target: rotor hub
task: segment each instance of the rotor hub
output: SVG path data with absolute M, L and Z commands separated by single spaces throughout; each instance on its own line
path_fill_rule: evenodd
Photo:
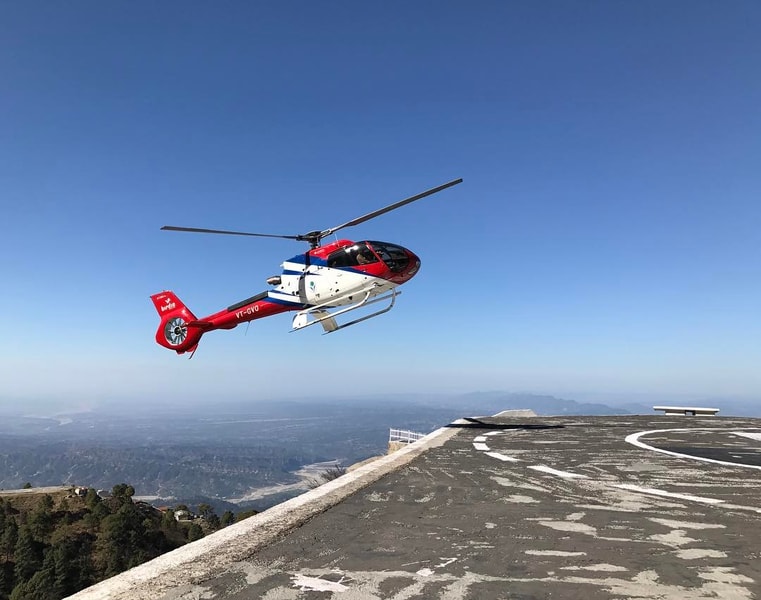
M 168 320 L 164 328 L 164 335 L 166 342 L 172 346 L 179 346 L 187 339 L 187 325 L 185 320 L 180 317 L 175 317 Z

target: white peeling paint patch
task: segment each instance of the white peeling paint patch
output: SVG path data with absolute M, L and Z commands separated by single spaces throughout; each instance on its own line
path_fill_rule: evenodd
M 577 512 L 579 513 L 573 513 L 568 515 L 566 518 L 567 521 L 578 521 L 582 519 L 585 515 L 587 513 L 581 512 Z
M 567 557 L 578 556 L 585 556 L 587 552 L 575 551 L 544 550 L 527 550 L 523 552 L 528 555 L 541 556 Z
M 498 435 L 502 432 L 498 431 L 492 431 L 485 434 L 487 436 L 491 436 Z
M 722 524 L 710 523 L 702 523 L 690 522 L 666 519 L 650 517 L 649 520 L 673 529 L 717 529 L 726 528 L 726 526 Z
M 560 567 L 563 570 L 569 570 L 576 571 L 581 570 L 585 571 L 606 572 L 624 572 L 629 570 L 625 567 L 609 564 L 601 563 L 599 564 L 588 565 L 583 567 L 577 566 Z
M 318 577 L 312 577 L 298 574 L 292 576 L 293 585 L 303 591 L 338 592 L 343 592 L 348 590 L 348 587 L 338 582 L 334 582 L 322 579 Z
M 596 536 L 597 532 L 596 528 L 582 523 L 574 522 L 545 520 L 540 520 L 539 523 L 544 526 L 560 531 L 583 533 L 586 534 Z
M 583 475 L 554 469 L 550 467 L 543 465 L 536 465 L 527 467 L 530 469 L 554 475 L 565 478 L 587 478 Z
M 706 558 L 726 558 L 727 554 L 722 551 L 710 549 L 684 549 L 676 552 L 676 554 L 679 558 L 687 560 L 692 560 Z
M 416 503 L 426 503 L 430 501 L 435 497 L 435 493 L 430 493 L 420 498 L 415 500 Z
M 388 495 L 382 495 L 376 492 L 372 492 L 366 496 L 366 500 L 373 502 L 386 502 L 389 500 Z
M 650 540 L 661 543 L 668 546 L 677 547 L 699 541 L 693 538 L 687 537 L 683 530 L 674 530 L 667 534 L 657 534 L 649 536 Z
M 342 596 L 336 594 L 333 598 L 384 598 L 390 596 L 381 592 L 384 588 L 384 582 L 394 581 L 392 587 L 399 590 L 392 596 L 397 600 L 405 600 L 432 596 L 426 586 L 434 582 L 441 584 L 439 597 L 451 600 L 462 600 L 466 598 L 480 598 L 478 586 L 484 583 L 497 584 L 501 590 L 510 590 L 513 584 L 537 583 L 544 592 L 547 585 L 574 586 L 561 588 L 560 598 L 568 596 L 567 590 L 576 590 L 575 586 L 589 586 L 588 589 L 579 589 L 576 597 L 635 598 L 639 600 L 752 600 L 757 598 L 749 589 L 756 583 L 726 567 L 713 568 L 692 564 L 688 567 L 702 578 L 702 585 L 686 587 L 659 581 L 659 576 L 655 570 L 622 573 L 614 572 L 597 572 L 585 570 L 571 571 L 550 570 L 544 575 L 537 577 L 500 577 L 468 571 L 463 574 L 439 573 L 432 569 L 422 570 L 416 575 L 410 571 L 393 570 L 343 572 L 344 576 L 354 581 L 350 590 Z M 312 575 L 332 577 L 334 573 L 324 570 L 308 571 Z M 291 589 L 299 598 L 308 595 Z M 297 598 L 289 595 L 282 598 Z
M 483 451 L 488 451 L 490 450 L 489 446 L 483 443 L 473 443 L 473 445 L 476 450 Z
M 487 440 L 488 439 L 484 436 L 478 436 L 473 439 L 474 442 L 486 442 Z
M 519 459 L 515 458 L 496 452 L 486 452 L 486 455 L 504 462 L 519 462 Z
M 699 577 L 713 582 L 733 585 L 743 583 L 754 583 L 754 580 L 744 575 L 735 573 L 733 567 L 714 567 L 702 572 L 697 573 Z
M 707 504 L 720 504 L 725 502 L 723 500 L 696 496 L 688 494 L 684 494 L 669 492 L 653 488 L 646 488 L 629 484 L 615 484 L 613 487 L 646 494 L 665 497 L 691 501 Z
M 494 523 L 489 522 L 485 523 L 485 528 L 488 529 L 493 529 L 497 527 L 498 526 Z
M 514 503 L 520 503 L 524 504 L 535 503 L 539 503 L 539 501 L 531 497 L 523 495 L 515 494 L 509 496 L 505 498 L 506 501 Z

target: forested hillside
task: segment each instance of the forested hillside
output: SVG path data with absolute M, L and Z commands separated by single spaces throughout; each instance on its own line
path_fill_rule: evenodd
M 73 489 L 50 494 L 20 494 L 0 496 L 0 600 L 58 600 L 101 580 L 137 565 L 233 522 L 233 513 L 225 513 L 220 519 L 208 505 L 201 505 L 198 511 L 202 516 L 194 517 L 184 505 L 161 511 L 149 505 L 133 501 L 134 489 L 125 483 L 113 487 L 110 497 L 102 498 L 91 488 L 77 496 Z M 180 513 L 184 520 L 176 519 Z

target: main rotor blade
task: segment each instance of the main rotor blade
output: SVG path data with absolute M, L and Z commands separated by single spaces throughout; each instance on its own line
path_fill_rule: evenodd
M 241 232 L 225 230 L 219 230 L 200 228 L 181 227 L 171 226 L 163 226 L 160 230 L 175 231 L 201 233 L 222 234 L 248 236 L 263 237 L 280 238 L 300 240 L 302 236 L 290 235 L 264 234 L 259 233 Z
M 461 183 L 464 179 L 460 178 L 428 190 L 362 216 L 335 227 L 320 232 L 320 238 L 324 237 L 344 228 L 357 225 L 410 203 L 436 193 L 445 189 Z

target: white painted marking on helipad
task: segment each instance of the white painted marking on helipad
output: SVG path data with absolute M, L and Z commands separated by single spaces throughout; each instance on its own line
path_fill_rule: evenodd
M 723 465 L 727 466 L 749 468 L 761 470 L 761 465 L 754 465 L 736 462 L 725 461 L 679 453 L 651 446 L 639 440 L 640 437 L 652 434 L 658 434 L 672 432 L 714 431 L 726 433 L 726 431 L 714 428 L 693 428 L 691 429 L 668 429 L 644 431 L 629 435 L 625 439 L 626 442 L 644 449 L 677 457 Z M 739 432 L 731 432 L 736 434 Z
M 532 466 L 528 466 L 528 468 L 534 470 L 554 475 L 565 478 L 586 478 L 586 475 L 579 474 L 565 471 L 557 470 L 547 466 L 543 465 L 534 465 Z
M 646 494 L 691 501 L 708 504 L 719 504 L 724 503 L 724 500 L 703 497 L 685 494 L 670 492 L 653 488 L 646 488 L 630 484 L 614 484 L 613 487 Z
M 757 432 L 748 432 L 734 431 L 729 433 L 734 435 L 739 436 L 758 441 L 761 441 L 761 433 Z
M 316 577 L 311 577 L 298 574 L 292 576 L 292 580 L 294 587 L 298 587 L 302 591 L 337 592 L 342 592 L 348 590 L 348 587 L 338 582 L 334 582 Z
M 693 549 L 686 549 L 677 551 L 676 553 L 679 558 L 687 560 L 691 560 L 709 558 L 727 558 L 727 553 L 719 550 L 709 549 L 699 549 L 695 548 Z
M 492 432 L 488 432 L 484 435 L 488 436 L 491 436 L 498 435 L 502 432 L 499 431 L 490 431 Z
M 490 449 L 488 445 L 481 443 L 473 443 L 474 448 L 477 450 L 485 451 L 489 451 Z
M 528 555 L 545 556 L 566 557 L 581 556 L 585 556 L 587 552 L 579 551 L 570 551 L 548 550 L 527 550 L 523 552 Z
M 493 458 L 506 462 L 519 462 L 519 459 L 502 454 L 498 452 L 486 452 L 485 454 Z
M 652 517 L 648 517 L 648 520 L 663 525 L 672 529 L 693 529 L 697 530 L 708 529 L 725 529 L 726 525 L 722 524 L 685 521 Z
M 624 572 L 629 570 L 624 566 L 600 563 L 596 564 L 581 566 L 571 566 L 559 567 L 563 570 L 580 571 L 578 570 L 586 571 L 609 572 Z
M 476 442 L 486 442 L 487 440 L 488 439 L 484 436 L 476 436 L 473 441 Z
M 441 557 L 442 562 L 434 566 L 437 568 L 442 568 L 447 566 L 458 560 L 455 556 L 455 558 L 447 558 Z

